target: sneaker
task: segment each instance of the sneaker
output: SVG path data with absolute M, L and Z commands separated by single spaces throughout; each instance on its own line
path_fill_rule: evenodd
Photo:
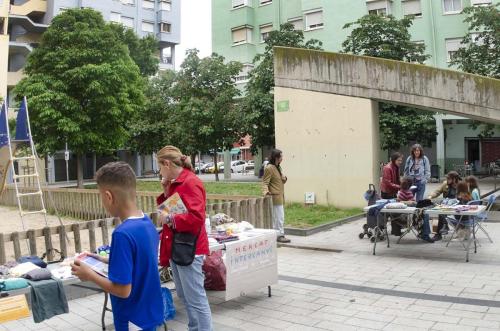
M 443 240 L 442 239 L 442 235 L 438 234 L 436 234 L 436 236 L 435 234 L 433 238 L 432 238 L 434 242 L 437 241 Z
M 427 236 L 428 237 L 423 237 L 422 240 L 429 243 L 434 243 L 435 241 L 434 239 Z
M 279 236 L 277 239 L 278 242 L 281 243 L 289 243 L 292 241 L 284 236 Z

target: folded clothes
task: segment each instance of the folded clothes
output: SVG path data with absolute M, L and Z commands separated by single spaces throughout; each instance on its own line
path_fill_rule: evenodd
M 40 269 L 40 267 L 30 262 L 26 262 L 18 265 L 13 268 L 10 269 L 10 274 L 17 277 L 20 277 L 29 272 L 36 269 Z
M 5 263 L 4 266 L 8 268 L 12 268 L 17 266 L 19 263 L 15 261 L 9 261 Z
M 52 277 L 52 273 L 48 270 L 44 268 L 40 269 L 35 269 L 25 274 L 23 277 L 29 280 L 33 280 L 34 281 L 51 279 Z
M 5 276 L 9 275 L 10 273 L 10 269 L 7 267 L 3 265 L 1 266 L 0 267 L 0 275 Z
M 63 266 L 65 267 L 60 267 L 56 269 L 51 270 L 52 276 L 57 279 L 64 279 L 73 278 L 76 276 L 72 275 L 71 268 L 70 266 Z
M 9 291 L 24 288 L 28 286 L 28 282 L 25 279 L 21 278 L 12 278 L 10 279 L 0 280 L 0 291 Z
M 37 256 L 22 256 L 16 260 L 19 263 L 31 262 L 41 268 L 45 268 L 47 267 L 47 263 Z

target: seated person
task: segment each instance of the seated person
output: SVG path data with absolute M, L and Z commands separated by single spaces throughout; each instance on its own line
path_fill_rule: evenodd
M 472 200 L 480 200 L 481 198 L 480 194 L 480 190 L 478 186 L 477 178 L 474 176 L 469 176 L 464 180 L 467 182 L 469 189 L 470 194 L 471 192 L 471 196 Z
M 461 179 L 459 175 L 456 171 L 450 171 L 446 177 L 446 181 L 435 191 L 427 198 L 431 199 L 435 199 L 442 194 L 443 198 L 453 199 L 457 198 L 457 185 Z M 439 215 L 438 232 L 433 238 L 436 241 L 442 239 L 442 235 L 446 235 L 448 232 L 448 228 L 446 219 L 446 215 Z M 424 223 L 427 218 L 428 223 L 428 216 L 424 218 Z
M 404 177 L 401 182 L 400 188 L 397 194 L 397 202 L 415 202 L 415 198 L 413 193 L 410 189 L 411 185 L 412 185 L 413 181 L 410 177 Z M 401 236 L 401 228 L 407 224 L 402 224 L 401 219 L 400 221 L 400 216 L 395 216 L 396 220 L 391 220 L 391 234 L 397 236 Z

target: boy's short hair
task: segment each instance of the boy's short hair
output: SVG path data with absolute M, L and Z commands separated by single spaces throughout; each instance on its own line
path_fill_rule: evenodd
M 136 193 L 136 176 L 130 165 L 124 162 L 120 161 L 118 162 L 111 162 L 106 164 L 99 169 L 96 174 L 96 180 L 98 187 L 110 189 L 113 193 L 120 197 L 128 199 L 135 199 Z

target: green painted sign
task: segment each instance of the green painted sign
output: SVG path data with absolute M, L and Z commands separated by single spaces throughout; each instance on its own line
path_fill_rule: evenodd
M 277 104 L 277 112 L 284 112 L 289 111 L 289 101 L 287 100 L 283 101 L 278 101 Z

